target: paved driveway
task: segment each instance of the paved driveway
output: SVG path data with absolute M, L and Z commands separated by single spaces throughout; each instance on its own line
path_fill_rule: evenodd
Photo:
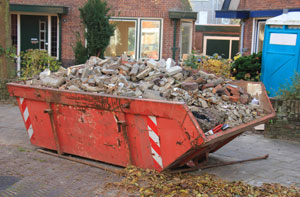
M 0 104 L 0 196 L 107 196 L 116 195 L 116 191 L 104 191 L 103 188 L 106 182 L 112 182 L 119 181 L 120 177 L 102 170 L 79 164 L 69 161 L 46 155 L 37 152 L 35 147 L 30 144 L 19 110 L 16 106 Z M 259 185 L 264 182 L 277 182 L 286 185 L 290 185 L 295 184 L 300 186 L 300 143 L 295 143 L 286 141 L 267 139 L 262 136 L 248 133 L 239 137 L 215 153 L 210 156 L 210 163 L 251 158 L 268 154 L 270 155 L 269 159 L 258 161 L 215 168 L 197 172 L 194 174 L 206 172 L 216 174 L 227 180 L 242 180 L 250 184 Z M 121 196 L 127 195 L 123 193 Z

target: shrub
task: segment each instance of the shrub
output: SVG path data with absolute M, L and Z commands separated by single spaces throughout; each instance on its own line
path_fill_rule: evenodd
M 286 100 L 300 100 L 300 73 L 295 73 L 295 74 L 291 79 L 291 83 L 282 85 L 279 89 L 278 93 L 278 97 L 281 99 Z
M 81 39 L 80 38 L 80 34 L 81 33 L 77 32 L 76 37 L 76 41 L 75 46 L 72 46 L 74 54 L 75 54 L 75 64 L 83 64 L 87 61 L 88 57 L 88 51 L 82 43 Z
M 61 64 L 57 61 L 55 57 L 49 56 L 47 51 L 43 50 L 34 49 L 30 49 L 25 52 L 22 52 L 21 55 L 22 71 L 21 76 L 24 78 L 31 78 L 36 75 L 37 75 L 41 72 L 46 68 L 48 68 L 52 71 L 54 72 L 58 70 Z
M 109 44 L 111 35 L 114 35 L 115 26 L 109 23 L 110 16 L 107 14 L 110 10 L 107 5 L 107 2 L 104 0 L 89 0 L 83 7 L 79 9 L 81 18 L 85 28 L 86 28 L 85 37 L 87 41 L 88 56 L 95 56 L 103 58 L 105 50 Z
M 203 70 L 206 72 L 215 74 L 218 76 L 222 76 L 228 78 L 230 77 L 230 68 L 231 60 L 229 59 L 224 59 L 220 56 L 217 54 L 212 55 L 214 56 L 203 56 L 192 53 L 193 54 L 189 55 L 188 59 L 184 61 L 185 66 L 190 67 L 194 69 L 198 69 Z
M 193 50 L 192 55 L 191 53 L 185 61 L 184 59 L 184 62 L 185 66 L 193 68 L 193 69 L 197 69 L 199 66 L 199 61 L 197 60 L 200 60 L 200 56 L 195 55 L 195 53 Z
M 233 77 L 238 80 L 257 81 L 261 80 L 260 79 L 261 66 L 262 56 L 262 52 L 260 52 L 256 54 L 255 53 L 249 56 L 243 56 L 236 59 L 232 64 L 230 70 L 232 77 Z
M 230 65 L 232 61 L 231 59 L 224 59 L 220 56 L 217 54 L 213 55 L 215 56 L 204 56 L 200 64 L 200 69 L 201 69 L 209 73 L 213 73 L 217 75 L 218 76 L 222 76 L 228 78 L 231 76 L 230 73 Z

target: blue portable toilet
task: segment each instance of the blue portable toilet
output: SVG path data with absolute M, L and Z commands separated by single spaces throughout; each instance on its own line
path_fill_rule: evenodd
M 291 81 L 290 79 L 294 76 L 295 72 L 300 72 L 300 12 L 289 12 L 273 18 L 266 20 L 265 34 L 263 46 L 262 68 L 261 72 L 262 74 L 261 79 L 265 86 L 268 92 L 270 97 L 276 96 L 281 85 L 285 85 Z

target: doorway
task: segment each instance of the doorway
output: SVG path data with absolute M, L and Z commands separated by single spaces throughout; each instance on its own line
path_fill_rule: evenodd
M 48 27 L 47 20 L 48 18 L 45 16 L 24 15 L 23 15 L 21 15 L 21 29 L 22 33 L 21 40 L 21 51 L 25 51 L 29 49 L 36 49 L 47 50 L 48 41 L 48 30 L 47 32 Z
M 181 24 L 181 31 L 180 44 L 180 56 L 182 59 L 183 54 L 191 54 L 192 50 L 192 44 L 193 26 L 193 22 L 191 21 L 182 21 Z

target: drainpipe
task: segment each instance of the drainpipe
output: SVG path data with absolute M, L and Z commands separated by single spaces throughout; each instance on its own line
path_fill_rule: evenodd
M 243 55 L 244 41 L 244 34 L 245 24 L 244 19 L 241 19 L 241 34 L 240 38 L 241 36 L 240 41 L 240 51 L 241 57 Z
M 173 60 L 175 61 L 176 54 L 176 50 L 178 49 L 176 46 L 176 41 L 177 29 L 177 25 L 178 19 L 174 19 L 174 31 L 173 40 L 172 55 Z

